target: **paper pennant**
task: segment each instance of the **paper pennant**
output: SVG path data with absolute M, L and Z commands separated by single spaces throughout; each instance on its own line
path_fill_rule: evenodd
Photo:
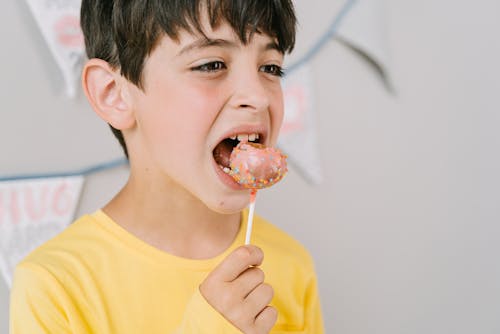
M 73 220 L 75 211 L 78 203 L 83 183 L 83 176 L 68 177 L 0 182 L 0 270 L 10 288 L 14 266 L 34 249 L 63 230 Z
M 80 28 L 79 15 L 81 0 L 26 0 L 32 13 L 43 36 L 63 75 L 66 86 L 66 94 L 70 97 L 75 97 L 78 85 L 84 54 L 84 44 L 83 35 Z
M 304 176 L 310 181 L 315 184 L 321 183 L 323 176 L 320 159 L 314 110 L 314 101 L 312 84 L 312 77 L 309 65 L 306 64 L 298 68 L 293 72 L 285 77 L 283 84 L 283 88 L 285 107 L 285 115 L 278 142 L 278 146 L 289 155 L 289 160 L 300 172 Z

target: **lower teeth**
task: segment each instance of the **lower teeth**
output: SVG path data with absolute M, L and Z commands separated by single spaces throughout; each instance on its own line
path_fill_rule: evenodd
M 229 174 L 231 170 L 230 168 L 223 166 L 219 164 L 218 166 L 227 174 Z

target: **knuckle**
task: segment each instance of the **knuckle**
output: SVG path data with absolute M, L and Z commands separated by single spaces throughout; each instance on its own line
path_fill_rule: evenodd
M 213 300 L 213 292 L 217 290 L 217 289 L 216 285 L 211 282 L 211 281 L 207 279 L 199 286 L 199 290 L 202 295 L 208 300 Z
M 255 245 L 253 251 L 255 255 L 259 260 L 263 260 L 264 256 L 263 250 L 260 248 L 256 246 Z
M 266 283 L 263 283 L 262 286 L 263 291 L 266 297 L 269 297 L 267 298 L 272 299 L 274 296 L 274 290 L 272 286 Z
M 269 333 L 269 332 L 275 324 L 278 318 L 278 312 L 274 307 L 268 306 L 260 313 L 256 321 L 256 329 L 255 327 L 256 332 L 254 333 Z
M 265 278 L 265 274 L 263 270 L 259 268 L 255 268 L 255 272 L 256 280 L 260 283 L 264 282 Z
M 263 251 L 258 247 L 253 245 L 244 245 L 246 246 L 241 246 L 234 251 L 233 253 L 236 258 L 241 262 L 248 263 L 248 265 L 259 265 L 263 262 L 264 255 Z
M 261 316 L 265 316 L 266 320 L 270 321 L 271 320 L 276 320 L 277 316 L 278 316 L 278 312 L 275 308 L 271 306 L 267 306 L 261 313 Z
M 217 279 L 216 281 L 217 272 L 210 272 L 202 283 L 202 285 L 207 286 L 211 286 L 216 285 Z
M 269 307 L 272 313 L 277 320 L 279 314 L 278 310 L 274 307 L 271 306 Z
M 265 311 L 267 312 L 268 321 L 272 324 L 274 324 L 277 320 L 278 316 L 278 312 L 276 308 L 270 306 L 268 307 L 267 307 Z
M 250 255 L 250 252 L 248 248 L 244 246 L 242 246 L 238 248 L 234 251 L 235 257 L 236 255 L 239 259 L 243 260 L 247 259 Z

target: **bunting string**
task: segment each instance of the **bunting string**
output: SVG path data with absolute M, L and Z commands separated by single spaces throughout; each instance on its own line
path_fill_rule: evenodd
M 46 178 L 61 177 L 84 176 L 114 168 L 126 165 L 128 165 L 128 160 L 124 158 L 119 158 L 121 159 L 116 159 L 109 162 L 104 163 L 91 166 L 83 169 L 72 171 L 67 172 L 38 174 L 24 175 L 10 176 L 0 177 L 0 182 L 11 181 L 38 179 Z

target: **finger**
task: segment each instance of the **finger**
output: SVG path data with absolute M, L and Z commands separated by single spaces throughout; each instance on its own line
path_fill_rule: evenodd
M 265 274 L 260 268 L 256 267 L 250 267 L 241 274 L 232 282 L 234 291 L 242 300 L 246 298 L 255 288 L 264 282 L 265 278 Z
M 269 284 L 263 283 L 258 286 L 252 291 L 247 296 L 244 301 L 244 305 L 246 312 L 255 318 L 260 313 L 268 306 L 272 299 L 274 294 L 274 290 Z
M 268 306 L 260 313 L 259 313 L 255 320 L 254 325 L 254 326 L 257 330 L 258 333 L 269 333 L 274 326 L 277 320 L 278 316 L 278 312 L 274 307 Z
M 220 280 L 227 282 L 231 282 L 236 279 L 239 275 L 252 266 L 257 266 L 261 264 L 263 260 L 263 253 L 261 249 L 255 246 L 251 245 L 245 245 L 247 246 L 242 246 L 233 251 L 224 261 L 220 263 L 214 271 L 214 275 L 217 275 Z

